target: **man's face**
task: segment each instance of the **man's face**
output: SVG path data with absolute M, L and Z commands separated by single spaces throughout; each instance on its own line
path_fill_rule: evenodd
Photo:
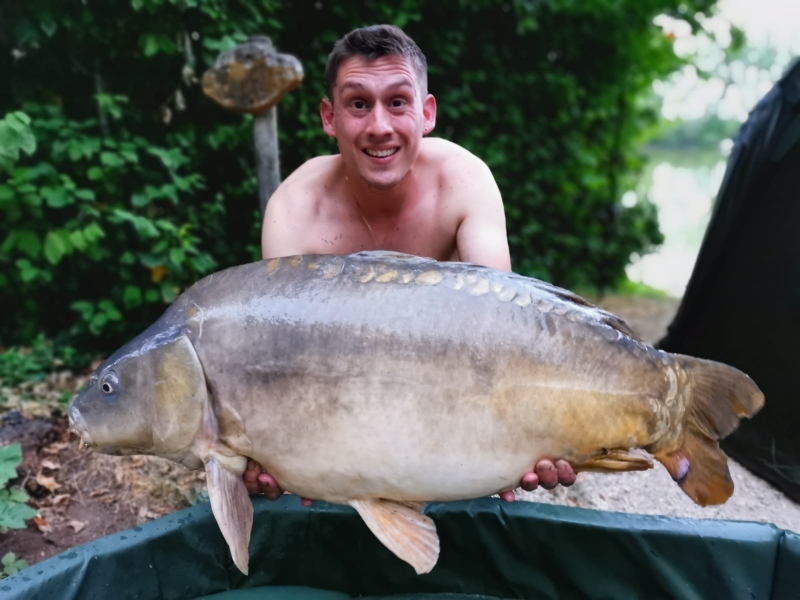
M 410 62 L 403 57 L 389 56 L 369 62 L 360 57 L 349 58 L 340 65 L 333 93 L 333 103 L 326 99 L 321 102 L 320 110 L 325 133 L 337 139 L 340 153 L 347 165 L 358 173 L 368 185 L 380 189 L 388 189 L 400 182 L 412 167 L 416 159 L 421 138 L 433 129 L 435 123 L 436 105 L 433 96 L 422 97 L 421 87 Z

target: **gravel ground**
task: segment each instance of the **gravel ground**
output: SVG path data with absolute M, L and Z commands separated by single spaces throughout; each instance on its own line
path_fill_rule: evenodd
M 574 485 L 568 488 L 558 487 L 553 491 L 539 490 L 532 492 L 517 491 L 517 499 L 546 503 L 620 512 L 704 519 L 719 519 L 773 523 L 780 528 L 800 532 L 800 506 L 781 492 L 729 458 L 730 471 L 735 485 L 734 495 L 724 505 L 704 508 L 693 503 L 673 481 L 664 467 L 655 460 L 653 470 L 615 474 L 581 473 Z M 653 343 L 662 337 L 677 308 L 677 301 L 640 298 L 609 297 L 596 302 L 606 309 L 624 319 L 647 341 Z

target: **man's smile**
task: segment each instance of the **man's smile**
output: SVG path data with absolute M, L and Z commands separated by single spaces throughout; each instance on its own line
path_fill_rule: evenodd
M 377 158 L 383 158 L 391 156 L 398 152 L 400 148 L 390 148 L 392 149 L 376 150 L 364 149 L 363 152 L 372 157 Z

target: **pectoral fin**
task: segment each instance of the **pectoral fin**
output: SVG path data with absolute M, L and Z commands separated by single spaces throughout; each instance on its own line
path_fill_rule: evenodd
M 207 485 L 211 508 L 220 529 L 230 549 L 234 563 L 243 574 L 248 575 L 249 553 L 248 549 L 253 521 L 253 506 L 241 475 L 233 473 L 225 464 L 214 458 L 210 458 L 206 462 Z
M 432 570 L 438 560 L 440 545 L 435 525 L 430 518 L 420 513 L 423 503 L 402 503 L 379 499 L 352 500 L 347 503 L 356 509 L 373 534 L 390 550 L 398 557 L 411 565 L 418 574 L 426 573 Z
M 601 454 L 590 458 L 580 463 L 572 465 L 574 472 L 611 472 L 647 470 L 653 467 L 653 463 L 647 458 L 643 456 L 634 454 L 625 449 L 610 449 Z

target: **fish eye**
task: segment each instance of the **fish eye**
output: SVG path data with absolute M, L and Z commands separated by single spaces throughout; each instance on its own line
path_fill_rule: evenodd
M 110 372 L 104 376 L 101 382 L 101 389 L 103 393 L 109 395 L 113 394 L 117 391 L 118 387 L 118 380 L 114 372 Z

